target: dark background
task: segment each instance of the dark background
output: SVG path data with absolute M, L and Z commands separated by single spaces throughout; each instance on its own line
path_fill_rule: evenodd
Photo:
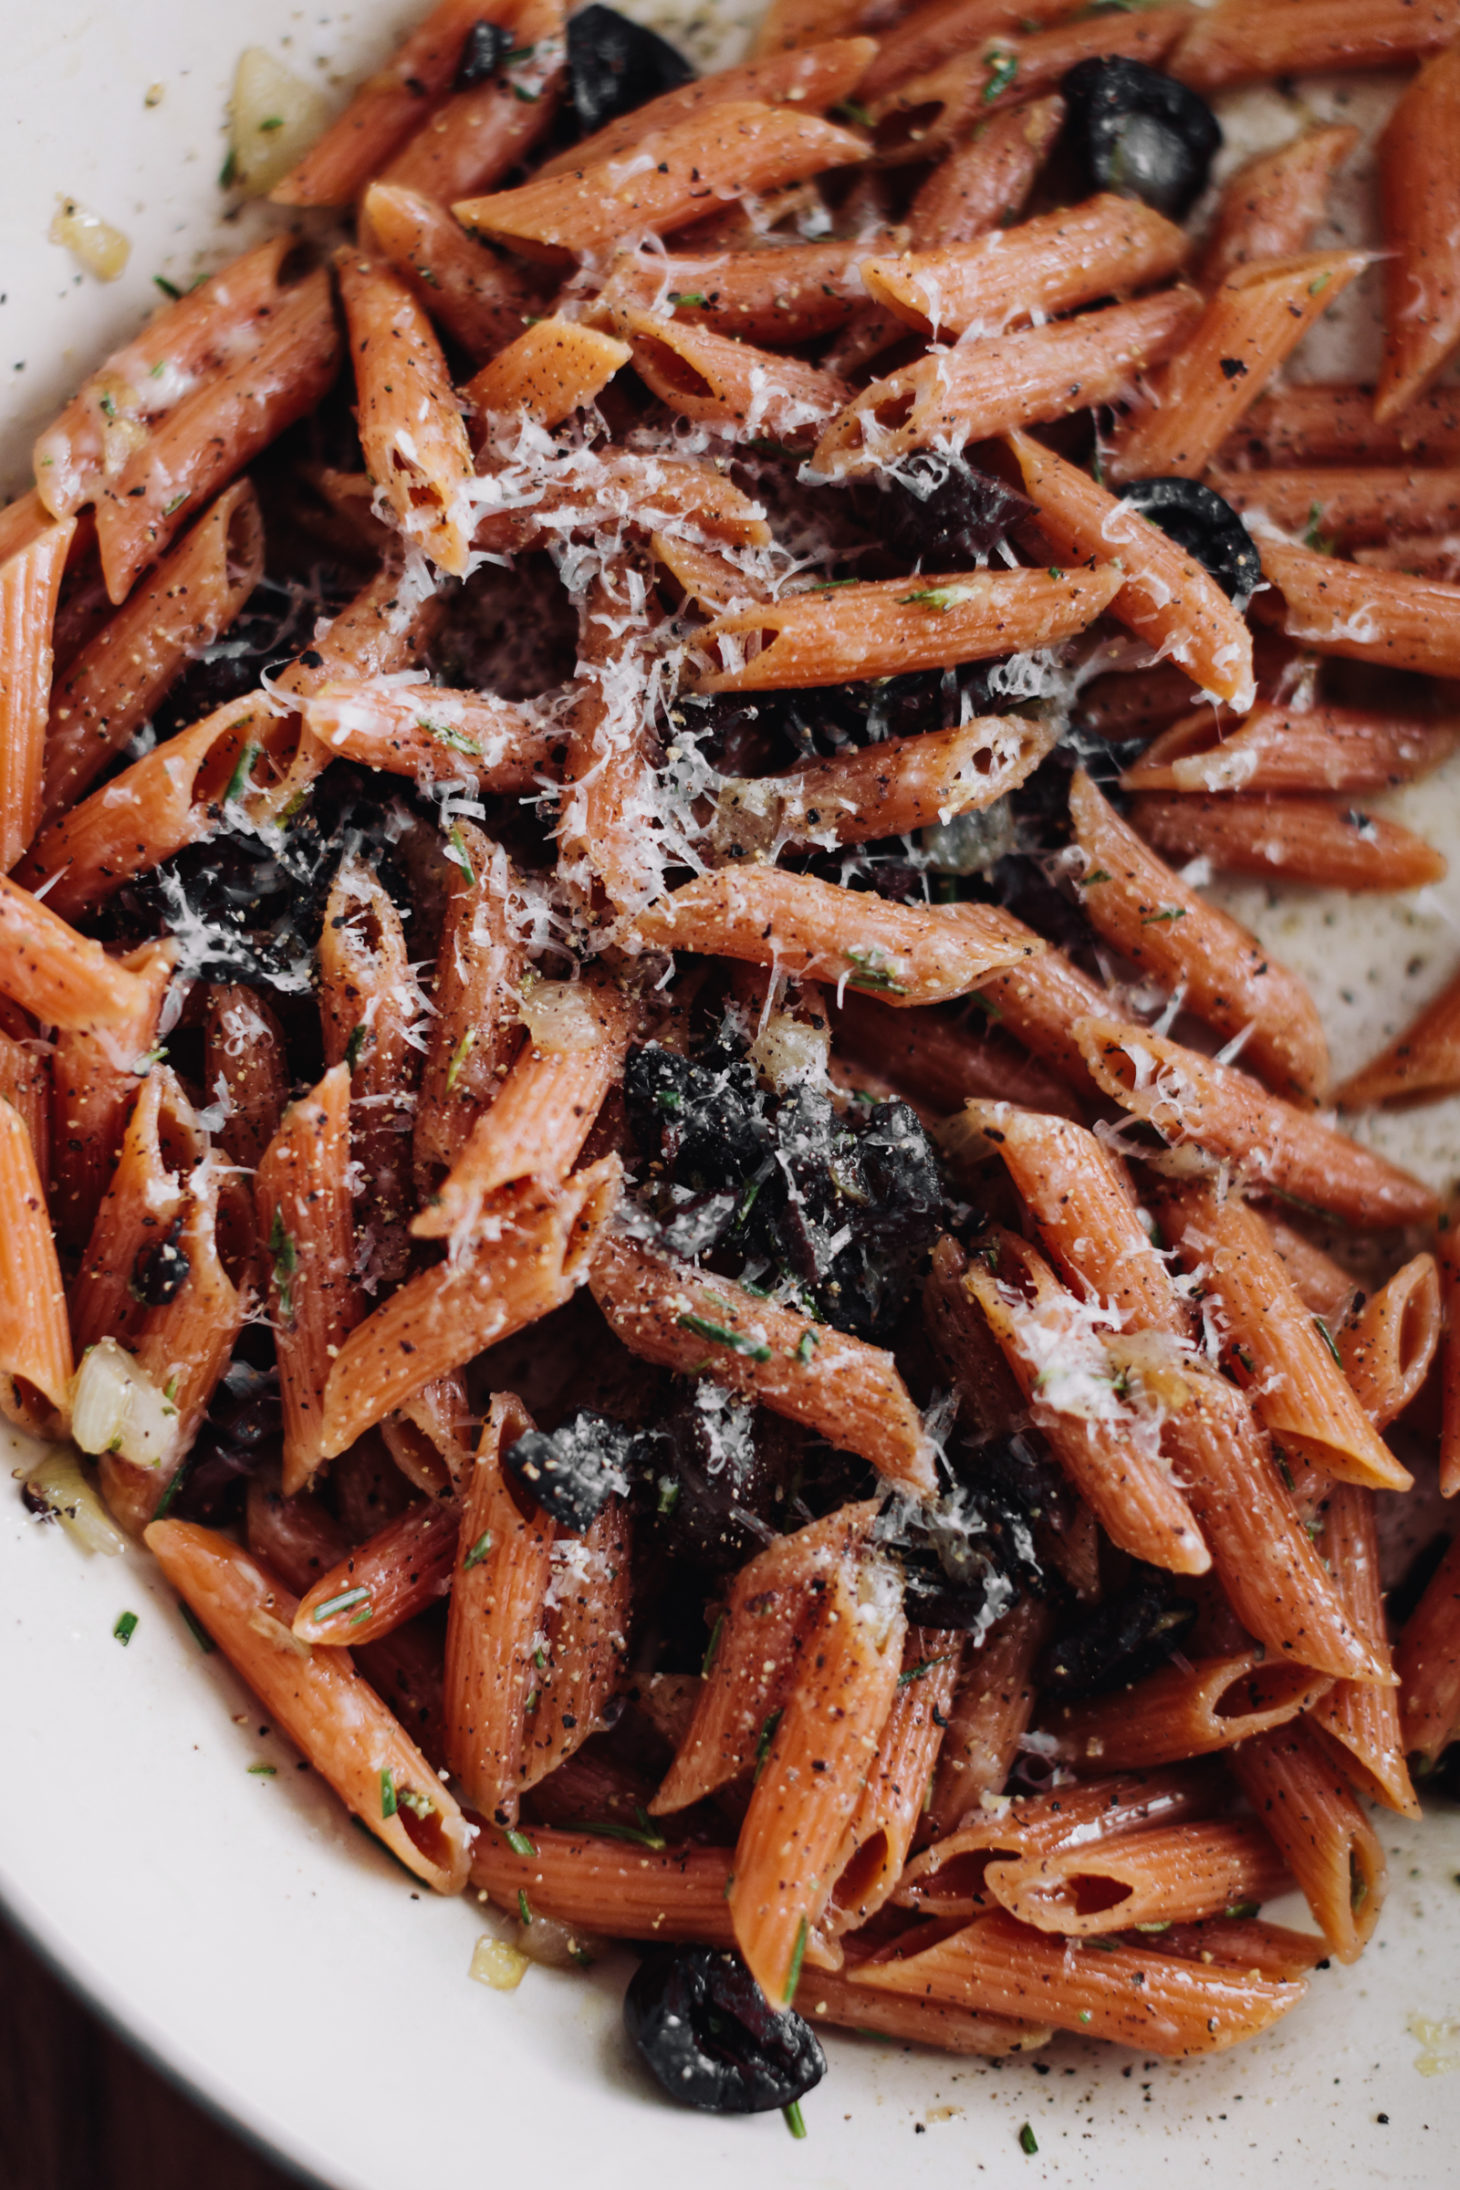
M 79 2001 L 0 1918 L 0 2180 L 8 2190 L 300 2190 L 299 2180 L 261 2157 L 149 2067 Z

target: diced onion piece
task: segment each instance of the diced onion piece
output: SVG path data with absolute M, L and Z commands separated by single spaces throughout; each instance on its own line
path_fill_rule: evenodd
M 468 1972 L 472 1979 L 497 1991 L 512 1991 L 519 1985 L 529 1966 L 528 1958 L 512 1946 L 485 1933 L 478 1940 L 474 1948 Z
M 94 213 L 83 208 L 74 199 L 62 196 L 48 232 L 50 241 L 67 249 L 82 268 L 101 280 L 110 282 L 118 278 L 126 267 L 131 251 L 130 241 L 124 233 Z
M 231 157 L 229 179 L 248 196 L 263 196 L 297 164 L 329 116 L 325 96 L 287 69 L 263 48 L 251 47 L 243 51 L 237 67 L 230 110 Z
M 532 1961 L 555 1969 L 586 1968 L 606 1951 L 600 1939 L 550 1918 L 534 1913 L 530 1923 L 519 1923 L 516 1935 L 518 1951 Z
M 778 1095 L 783 1095 L 799 1084 L 818 1085 L 825 1081 L 830 1054 L 830 1029 L 824 1022 L 818 1026 L 787 1012 L 772 1012 L 751 1046 L 750 1056 L 758 1072 Z
M 547 1055 L 592 1049 L 603 1039 L 603 1028 L 593 1009 L 590 995 L 580 983 L 561 981 L 534 981 L 524 989 L 520 1012 L 535 1047 Z
M 73 1440 L 85 1453 L 113 1453 L 139 1466 L 161 1467 L 171 1457 L 177 1441 L 178 1409 L 113 1338 L 107 1337 L 88 1349 L 73 1381 L 71 1399 Z
M 86 1552 L 114 1556 L 125 1549 L 126 1539 L 110 1520 L 96 1490 L 84 1472 L 76 1453 L 67 1447 L 52 1448 L 26 1475 L 26 1492 L 32 1505 L 43 1505 L 50 1516 L 55 1517 Z

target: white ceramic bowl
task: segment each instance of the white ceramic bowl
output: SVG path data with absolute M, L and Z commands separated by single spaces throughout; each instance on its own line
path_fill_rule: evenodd
M 1360 1968 L 1319 1973 L 1308 2002 L 1262 2042 L 1211 2061 L 1175 2065 L 1064 2039 L 1032 2062 L 985 2065 L 832 2037 L 830 2076 L 806 2104 L 809 2141 L 794 2145 L 777 2115 L 736 2122 L 666 2106 L 628 2056 L 617 2017 L 626 1959 L 581 1976 L 533 1970 L 515 1995 L 496 1995 L 467 1980 L 480 1912 L 417 1892 L 275 1736 L 219 1656 L 204 1657 L 144 1558 L 85 1559 L 57 1528 L 32 1523 L 12 1487 L 0 1501 L 0 1894 L 23 1928 L 129 2037 L 252 2135 L 339 2190 L 414 2190 L 424 2182 L 579 2181 L 612 2190 L 689 2180 L 700 2190 L 741 2190 L 747 2178 L 841 2190 L 1042 2183 L 1155 2190 L 1172 2169 L 1236 2187 L 1296 2179 L 1329 2190 L 1386 2182 L 1427 2190 L 1455 2181 L 1460 2076 L 1421 2075 L 1413 2020 L 1456 2025 L 1450 2052 L 1460 2060 L 1460 1812 L 1439 1813 L 1421 1829 L 1386 1824 L 1394 1881 L 1377 1943 Z M 0 478 L 21 484 L 29 439 L 103 349 L 132 329 L 154 297 L 154 272 L 181 282 L 240 246 L 262 215 L 224 227 L 216 187 L 227 86 L 241 45 L 266 45 L 303 73 L 344 82 L 377 60 L 420 10 L 396 0 L 366 0 L 342 14 L 256 0 L 244 11 L 209 0 L 0 0 L 6 67 L 0 86 Z M 1456 897 L 1348 914 L 1317 896 L 1275 912 L 1249 891 L 1246 911 L 1284 928 L 1284 945 L 1333 999 L 1346 1069 L 1402 1007 L 1447 976 L 1455 956 Z M 71 194 L 131 234 L 132 265 L 111 289 L 80 275 L 45 236 L 58 194 Z M 1455 816 L 1455 784 L 1436 780 L 1407 797 L 1435 833 Z M 1454 1120 L 1431 1124 L 1427 1169 L 1453 1169 Z M 123 1609 L 141 1616 L 129 1648 L 111 1637 Z M 1357 985 L 1371 1000 L 1361 1020 L 1336 992 Z M 1027 2120 L 1040 2144 L 1033 2159 L 1017 2143 Z

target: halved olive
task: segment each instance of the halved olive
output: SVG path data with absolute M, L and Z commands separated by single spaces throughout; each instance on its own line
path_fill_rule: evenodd
M 596 1 L 570 18 L 567 29 L 568 68 L 574 112 L 583 133 L 588 135 L 650 100 L 693 80 L 696 72 L 675 47 L 655 33 Z
M 1206 186 L 1213 158 L 1223 142 L 1223 131 L 1209 105 L 1191 88 L 1138 61 L 1118 55 L 1088 58 L 1069 71 L 1060 85 L 1068 110 L 1063 139 L 1088 187 L 1135 197 L 1174 219 L 1182 219 Z
M 1259 550 L 1235 510 L 1210 487 L 1183 477 L 1159 477 L 1130 482 L 1117 492 L 1206 569 L 1239 610 L 1243 610 L 1262 577 Z

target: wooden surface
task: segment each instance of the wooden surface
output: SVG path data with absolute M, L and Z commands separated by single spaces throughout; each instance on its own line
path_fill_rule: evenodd
M 0 2181 L 6 2190 L 300 2190 L 296 2179 L 260 2157 L 153 2071 L 61 1985 L 0 1919 Z

